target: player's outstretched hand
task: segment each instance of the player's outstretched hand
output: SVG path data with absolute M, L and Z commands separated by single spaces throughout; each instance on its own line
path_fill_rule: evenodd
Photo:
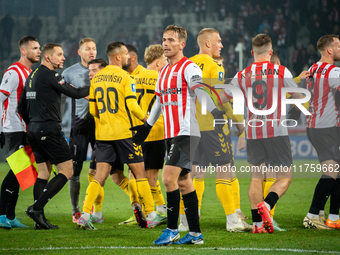
M 292 108 L 288 113 L 288 118 L 286 119 L 291 119 L 298 120 L 300 118 L 301 112 L 300 110 L 295 108 L 296 107 L 292 107 Z
M 136 132 L 132 138 L 132 142 L 138 145 L 141 145 L 147 137 L 152 127 L 152 126 L 146 122 L 142 125 L 135 126 L 130 128 L 130 130 L 135 131 L 137 131 Z
M 4 147 L 5 143 L 5 136 L 3 132 L 1 132 L 0 135 L 0 145 L 1 149 Z
M 215 130 L 219 131 L 218 132 L 218 133 L 222 133 L 223 131 L 223 127 L 225 124 L 224 120 L 224 116 L 222 116 L 226 113 L 223 111 L 218 110 L 218 108 L 216 108 L 210 113 L 214 116 L 215 124 L 214 122 Z M 217 120 L 222 120 L 220 121 L 215 121 Z

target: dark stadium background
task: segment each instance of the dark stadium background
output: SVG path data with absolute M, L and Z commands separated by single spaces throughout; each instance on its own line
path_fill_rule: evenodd
M 339 34 L 339 21 L 340 0 L 279 0 L 275 1 L 265 0 L 258 1 L 252 0 L 245 1 L 239 0 L 175 0 L 171 1 L 163 0 L 103 0 L 99 1 L 77 0 L 70 1 L 62 0 L 53 1 L 45 0 L 0 0 L 0 74 L 4 72 L 9 65 L 19 59 L 19 54 L 17 43 L 22 36 L 28 34 L 36 36 L 42 46 L 45 42 L 57 42 L 62 44 L 65 52 L 66 60 L 64 66 L 66 68 L 80 60 L 77 54 L 79 40 L 84 37 L 92 37 L 97 41 L 98 57 L 106 58 L 106 45 L 111 41 L 121 41 L 135 45 L 139 51 L 139 58 L 140 64 L 144 65 L 143 56 L 145 47 L 150 44 L 161 43 L 162 31 L 168 24 L 175 24 L 184 27 L 188 32 L 188 37 L 185 55 L 190 57 L 197 53 L 196 37 L 199 30 L 205 27 L 211 27 L 216 29 L 220 32 L 224 47 L 222 51 L 226 77 L 233 77 L 236 72 L 251 63 L 253 59 L 250 53 L 251 43 L 251 38 L 258 33 L 267 33 L 272 37 L 274 50 L 280 54 L 282 64 L 288 67 L 295 76 L 320 59 L 316 47 L 317 38 L 323 35 L 332 33 Z M 296 149 L 301 143 L 302 153 L 302 158 L 315 158 L 315 152 L 306 153 L 307 147 L 305 137 L 305 120 L 304 115 L 299 121 L 299 125 L 289 131 L 296 134 Z M 70 118 L 65 117 L 63 123 L 65 133 L 69 132 Z M 242 49 L 242 56 L 236 52 L 235 48 Z M 66 106 L 66 117 L 70 112 L 70 107 Z

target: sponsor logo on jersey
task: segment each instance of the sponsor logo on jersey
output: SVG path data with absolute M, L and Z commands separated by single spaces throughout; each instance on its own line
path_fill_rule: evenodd
M 131 88 L 132 92 L 136 92 L 136 86 L 133 82 L 133 84 L 131 84 Z
M 66 81 L 62 78 L 58 83 L 58 84 L 63 85 L 65 82 Z
M 223 72 L 219 72 L 219 81 L 223 81 Z
M 180 94 L 182 93 L 182 89 L 180 88 L 168 88 L 170 89 L 162 90 L 161 91 L 161 96 L 170 94 L 174 95 L 176 94 Z

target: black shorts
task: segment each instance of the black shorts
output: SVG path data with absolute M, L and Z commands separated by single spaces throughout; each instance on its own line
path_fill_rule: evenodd
M 111 169 L 110 174 L 110 175 L 114 173 L 116 171 L 114 170 L 119 170 L 123 171 L 124 169 L 124 165 L 121 163 L 119 158 L 117 158 L 114 163 Z M 90 169 L 96 169 L 96 154 L 97 150 L 96 149 L 96 145 L 95 145 L 92 152 L 90 163 Z
M 199 142 L 200 137 L 192 136 L 177 136 L 177 137 L 166 139 L 167 159 L 165 165 L 175 166 L 183 169 L 181 174 L 185 174 L 190 172 L 192 168 L 192 164 L 195 152 Z
M 310 141 L 317 152 L 320 163 L 327 160 L 332 160 L 339 161 L 340 159 L 340 150 L 339 152 L 340 141 L 338 133 L 338 128 L 334 127 L 330 127 L 332 128 L 307 128 L 306 130 L 308 139 Z
M 81 162 L 86 161 L 89 142 L 91 145 L 92 149 L 94 148 L 95 140 L 95 129 L 93 124 L 93 127 L 89 128 L 74 128 L 74 126 L 71 130 L 69 144 L 71 152 L 73 156 L 73 160 L 77 162 Z
M 143 142 L 142 147 L 144 158 L 145 170 L 152 169 L 162 169 L 164 164 L 165 154 L 165 149 L 166 151 L 165 145 L 165 141 L 163 140 L 159 140 L 161 141 Z
M 259 139 L 247 139 L 247 159 L 249 163 L 255 165 L 259 165 L 265 162 L 269 161 L 272 166 L 285 166 L 290 167 L 292 164 L 292 157 L 290 141 L 288 136 L 278 136 L 278 137 Z
M 6 157 L 6 158 L 8 157 L 20 148 L 22 147 L 20 146 L 24 146 L 28 145 L 26 134 L 25 132 L 6 132 L 5 134 L 4 132 L 5 138 Z
M 213 165 L 223 165 L 231 163 L 233 156 L 232 142 L 231 141 L 230 135 L 226 136 L 223 132 L 219 133 L 214 130 L 210 131 L 201 131 L 201 138 L 196 151 L 193 163 L 195 165 L 200 165 L 201 167 L 208 166 L 210 162 Z M 205 162 L 201 162 L 203 153 L 205 157 Z
M 27 135 L 29 143 L 30 144 L 37 163 L 41 163 L 49 161 L 52 164 L 56 164 L 64 162 L 72 159 L 71 153 L 65 137 L 58 122 L 48 121 L 50 122 L 30 122 L 28 126 Z
M 136 146 L 132 143 L 131 139 L 122 139 L 124 140 L 106 141 L 96 141 L 96 162 L 103 162 L 110 163 L 111 165 L 115 162 L 118 157 L 121 163 L 139 163 L 144 161 L 141 146 Z

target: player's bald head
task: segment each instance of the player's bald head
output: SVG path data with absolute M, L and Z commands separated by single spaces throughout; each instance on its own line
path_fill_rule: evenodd
M 252 40 L 252 49 L 255 54 L 260 55 L 261 55 L 268 52 L 272 49 L 272 41 L 269 35 L 265 34 L 257 34 Z
M 106 52 L 108 56 L 108 58 L 110 58 L 116 56 L 117 54 L 121 54 L 122 48 L 125 47 L 126 47 L 124 43 L 120 42 L 112 42 L 108 44 Z
M 210 39 L 211 35 L 215 33 L 219 34 L 220 33 L 216 30 L 212 28 L 206 28 L 202 29 L 199 33 L 197 38 L 197 42 L 200 47 L 204 46 L 205 42 Z

